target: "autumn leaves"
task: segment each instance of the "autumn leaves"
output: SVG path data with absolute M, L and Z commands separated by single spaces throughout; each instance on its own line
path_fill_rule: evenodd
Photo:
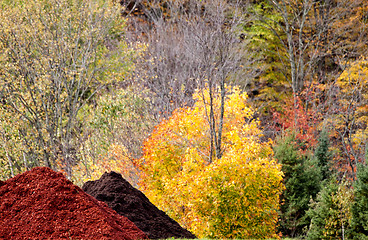
M 283 188 L 281 167 L 273 158 L 273 153 L 269 142 L 260 143 L 261 132 L 256 119 L 251 120 L 254 112 L 247 104 L 247 96 L 238 89 L 228 87 L 227 91 L 224 116 L 223 137 L 223 154 L 220 159 L 215 157 L 210 162 L 210 132 L 207 119 L 210 99 L 209 90 L 198 90 L 194 96 L 196 102 L 192 108 L 180 109 L 176 110 L 170 118 L 160 123 L 144 145 L 144 153 L 140 166 L 142 171 L 141 184 L 147 195 L 154 204 L 166 211 L 169 215 L 199 236 L 203 237 L 228 238 L 275 237 L 279 196 Z M 217 90 L 213 100 L 217 122 L 219 122 L 220 96 Z

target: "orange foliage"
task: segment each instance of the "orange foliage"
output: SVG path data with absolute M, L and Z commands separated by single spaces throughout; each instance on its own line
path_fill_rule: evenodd
M 307 109 L 303 106 L 303 102 L 299 96 L 294 100 L 287 100 L 284 109 L 283 113 L 275 112 L 273 117 L 277 124 L 276 129 L 278 131 L 286 131 L 286 133 L 294 134 L 296 140 L 300 145 L 300 150 L 303 154 L 309 149 L 315 146 L 318 142 L 317 137 L 317 127 L 321 120 L 321 115 L 311 109 Z
M 99 179 L 103 173 L 113 171 L 120 173 L 123 177 L 125 179 L 135 186 L 138 182 L 138 170 L 133 159 L 128 152 L 124 146 L 117 144 L 112 144 L 109 148 L 107 153 L 105 157 L 100 159 L 94 160 L 87 156 L 84 160 L 80 161 L 77 165 L 73 167 L 73 173 L 74 171 L 73 179 L 76 184 L 81 185 L 85 182 Z

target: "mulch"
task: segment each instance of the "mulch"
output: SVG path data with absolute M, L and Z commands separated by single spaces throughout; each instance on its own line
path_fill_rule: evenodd
M 108 206 L 114 210 L 119 214 L 126 217 L 134 223 L 135 223 L 137 227 L 147 234 L 150 239 L 182 238 L 192 239 L 197 237 L 187 230 L 181 227 L 177 222 L 172 219 L 162 211 L 152 204 L 146 196 L 142 192 L 135 188 L 118 173 L 114 172 L 102 174 L 101 178 L 95 181 L 90 181 L 85 183 L 82 188 L 85 192 L 96 198 L 97 200 L 105 202 Z
M 143 239 L 147 239 L 147 235 L 127 218 L 118 214 L 104 203 L 99 201 L 82 191 L 78 186 L 74 185 L 61 174 L 45 167 L 38 167 L 16 176 L 4 182 L 0 181 L 0 239 L 88 239 L 92 240 L 103 239 L 121 239 L 126 240 Z

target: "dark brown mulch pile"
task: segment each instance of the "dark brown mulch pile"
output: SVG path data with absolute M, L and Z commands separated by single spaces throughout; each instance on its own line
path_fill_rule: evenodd
M 109 208 L 105 203 L 98 201 L 84 192 L 78 187 L 74 185 L 60 173 L 55 172 L 48 168 L 44 167 L 39 167 L 18 175 L 4 182 L 0 182 L 0 239 L 92 239 L 121 239 L 125 240 L 144 239 L 148 237 L 130 221 Z
M 91 195 L 97 199 L 104 202 L 118 213 L 126 217 L 133 222 L 143 231 L 147 234 L 150 239 L 181 238 L 195 238 L 197 237 L 187 230 L 183 228 L 175 221 L 168 216 L 162 211 L 152 204 L 144 194 L 130 185 L 130 183 L 123 179 L 121 175 L 115 172 L 104 173 L 99 180 L 86 182 L 82 188 L 85 192 Z

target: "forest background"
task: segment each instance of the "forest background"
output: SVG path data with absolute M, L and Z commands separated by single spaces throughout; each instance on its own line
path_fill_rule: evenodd
M 76 185 L 99 178 L 103 172 L 113 170 L 121 173 L 130 183 L 139 188 L 160 208 L 199 237 L 234 238 L 296 237 L 311 239 L 365 239 L 368 235 L 368 172 L 367 167 L 368 72 L 367 47 L 368 2 L 361 0 L 256 0 L 252 1 L 212 0 L 162 0 L 118 1 L 98 0 L 18 0 L 12 1 L 2 0 L 0 6 L 0 178 L 5 180 L 38 165 L 64 172 Z

